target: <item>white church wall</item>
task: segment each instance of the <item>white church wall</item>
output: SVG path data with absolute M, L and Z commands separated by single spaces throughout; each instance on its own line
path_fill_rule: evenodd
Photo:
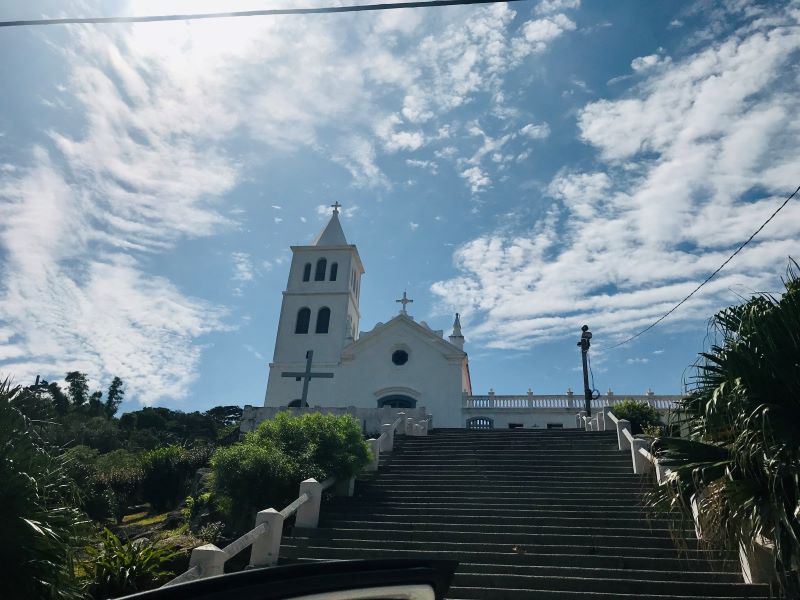
M 435 427 L 458 427 L 460 422 L 461 390 L 461 354 L 449 359 L 429 340 L 423 339 L 421 335 L 398 324 L 389 332 L 382 332 L 356 351 L 352 358 L 344 360 L 341 367 L 342 385 L 339 391 L 339 402 L 361 406 L 376 406 L 383 395 L 400 394 L 407 395 L 417 400 L 417 406 L 424 406 L 434 417 Z M 397 350 L 405 350 L 409 356 L 408 363 L 399 366 L 392 363 L 392 354 Z

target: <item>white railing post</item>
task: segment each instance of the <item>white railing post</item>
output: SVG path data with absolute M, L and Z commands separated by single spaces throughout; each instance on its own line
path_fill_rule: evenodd
M 309 495 L 309 499 L 297 509 L 295 525 L 298 527 L 309 528 L 315 528 L 318 526 L 322 492 L 322 486 L 315 478 L 309 478 L 300 483 L 299 496 L 302 496 L 304 493 Z
M 644 455 L 638 450 L 641 449 L 647 450 L 648 442 L 647 440 L 639 439 L 634 439 L 631 443 L 633 470 L 635 474 L 645 474 L 652 468 L 652 464 L 645 455 Z
M 420 421 L 420 435 L 423 436 L 427 436 L 428 434 L 428 421 L 424 419 Z
M 382 432 L 381 434 L 383 437 L 380 450 L 383 452 L 391 452 L 393 448 L 394 433 L 394 429 L 393 424 L 389 423 L 390 424 L 383 424 L 381 428 Z
M 411 417 L 407 417 L 405 420 L 405 434 L 408 435 L 413 435 L 413 431 L 414 419 Z
M 256 527 L 262 524 L 267 524 L 267 531 L 256 539 L 253 543 L 251 548 L 250 567 L 263 567 L 277 565 L 280 548 L 284 519 L 283 515 L 274 509 L 270 508 L 259 512 L 258 511 L 255 523 Z
M 578 412 L 578 416 L 577 423 L 579 429 L 585 429 L 586 425 L 585 424 L 585 420 L 584 420 L 587 414 L 585 410 L 583 410 Z
M 334 494 L 337 496 L 350 497 L 354 496 L 355 476 L 344 479 L 338 480 L 335 485 L 334 490 Z
M 369 472 L 373 472 L 378 470 L 379 461 L 380 455 L 380 444 L 378 440 L 374 438 L 367 440 L 367 441 L 371 455 L 370 463 L 365 467 L 365 471 Z
M 606 407 L 602 407 L 598 410 L 597 414 L 598 430 L 601 431 L 605 431 L 607 428 L 606 411 Z
M 627 450 L 631 447 L 630 442 L 624 432 L 626 429 L 630 434 L 631 428 L 629 420 L 620 419 L 617 423 L 617 427 L 618 447 L 620 451 Z
M 661 464 L 657 458 L 656 461 L 655 467 L 656 471 L 656 475 L 657 483 L 660 485 L 666 482 L 669 473 L 669 469 Z
M 189 568 L 198 567 L 199 571 L 199 578 L 204 578 L 224 574 L 224 564 L 228 557 L 224 551 L 212 544 L 205 544 L 192 550 L 190 558 Z
M 399 418 L 399 422 L 395 430 L 396 434 L 405 434 L 405 418 L 406 412 L 398 412 L 395 421 Z

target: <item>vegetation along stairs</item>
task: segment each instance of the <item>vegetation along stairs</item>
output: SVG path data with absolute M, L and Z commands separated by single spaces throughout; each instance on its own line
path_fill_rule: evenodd
M 282 540 L 282 562 L 367 558 L 450 558 L 461 562 L 448 595 L 452 598 L 585 600 L 691 598 L 768 598 L 768 586 L 743 584 L 737 557 L 699 549 L 692 530 L 679 551 L 665 521 L 648 520 L 642 509 L 642 492 L 651 483 L 632 473 L 630 453 L 617 451 L 616 432 L 588 432 L 580 430 L 439 430 L 423 437 L 397 436 L 393 453 L 382 456 L 379 472 L 357 482 L 355 496 L 323 502 L 319 529 L 296 529 Z

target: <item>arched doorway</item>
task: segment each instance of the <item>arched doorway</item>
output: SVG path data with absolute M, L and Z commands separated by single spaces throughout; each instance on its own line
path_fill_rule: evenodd
M 417 401 L 415 399 L 405 395 L 397 394 L 389 395 L 383 397 L 378 400 L 378 407 L 380 408 L 384 407 L 401 408 L 416 408 Z

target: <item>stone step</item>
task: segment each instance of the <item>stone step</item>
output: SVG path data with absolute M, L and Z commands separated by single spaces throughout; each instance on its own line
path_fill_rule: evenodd
M 495 600 L 499 598 L 506 600 L 645 600 L 697 600 L 701 598 L 705 600 L 733 600 L 731 595 L 711 596 L 660 594 L 629 594 L 593 592 L 548 590 L 474 587 L 463 587 L 451 586 L 445 597 L 450 600 Z M 768 592 L 763 590 L 763 586 L 758 586 L 751 595 L 741 597 L 754 599 L 768 597 Z
M 511 472 L 505 474 L 492 472 L 484 473 L 445 473 L 441 474 L 421 473 L 412 479 L 407 473 L 399 470 L 395 472 L 389 471 L 382 471 L 376 476 L 359 475 L 359 480 L 384 482 L 418 480 L 422 481 L 427 480 L 449 483 L 463 482 L 468 483 L 483 482 L 487 483 L 500 482 L 542 482 L 543 484 L 565 482 L 562 477 L 546 474 L 530 474 Z M 582 485 L 595 484 L 607 485 L 618 482 L 632 483 L 649 486 L 649 482 L 641 476 L 631 473 L 609 474 L 598 475 L 589 473 L 575 473 L 568 482 Z
M 707 572 L 711 575 L 729 573 L 741 579 L 738 560 L 723 560 L 712 555 L 705 560 L 697 558 L 675 557 L 620 556 L 591 554 L 576 552 L 566 556 L 562 553 L 554 554 L 513 551 L 507 547 L 500 551 L 470 550 L 464 548 L 448 549 L 439 549 L 432 547 L 393 548 L 389 543 L 382 546 L 343 547 L 315 544 L 296 544 L 290 537 L 284 539 L 281 549 L 281 555 L 286 562 L 301 559 L 334 560 L 393 558 L 445 559 L 468 563 L 490 564 L 494 569 L 504 565 L 515 572 L 522 568 L 536 567 L 548 570 L 556 568 L 579 569 L 651 570 L 665 572 L 675 571 L 684 572 Z
M 442 493 L 410 492 L 388 494 L 382 497 L 373 494 L 365 496 L 355 496 L 351 501 L 364 503 L 381 502 L 389 499 L 401 502 L 419 502 L 424 500 L 429 504 L 437 504 L 455 506 L 492 506 L 549 505 L 556 504 L 566 507 L 585 506 L 590 504 L 595 507 L 605 506 L 612 507 L 625 507 L 632 509 L 641 506 L 640 498 L 586 497 L 577 494 L 574 496 L 549 494 L 545 492 L 538 494 L 531 492 L 512 494 L 507 494 L 486 492 L 464 496 Z
M 348 498 L 346 505 L 344 499 L 338 499 L 322 505 L 322 512 L 347 510 L 352 514 L 368 514 L 372 512 L 386 512 L 394 514 L 416 515 L 423 514 L 437 515 L 446 514 L 458 515 L 463 514 L 478 516 L 483 515 L 504 514 L 520 516 L 555 515 L 575 516 L 584 515 L 594 518 L 609 517 L 629 517 L 643 514 L 639 507 L 616 507 L 578 506 L 566 507 L 549 504 L 530 506 L 510 505 L 503 503 L 490 504 L 485 502 L 476 502 L 454 505 L 448 502 L 437 503 L 425 502 L 395 502 L 388 500 L 382 502 L 368 501 L 358 498 Z
M 506 513 L 488 515 L 483 513 L 453 514 L 444 509 L 438 514 L 427 514 L 423 512 L 409 513 L 370 511 L 359 511 L 357 514 L 349 511 L 340 511 L 322 510 L 323 523 L 335 523 L 341 521 L 351 521 L 376 523 L 425 524 L 459 525 L 489 527 L 506 526 L 524 526 L 534 530 L 549 527 L 568 528 L 572 527 L 601 528 L 616 528 L 624 531 L 636 529 L 671 530 L 669 521 L 663 520 L 649 520 L 642 518 L 623 516 L 610 516 L 600 513 L 593 516 L 585 515 L 582 511 L 566 512 L 538 513 L 538 516 L 518 516 Z
M 648 534 L 639 536 L 626 532 L 616 532 L 593 535 L 580 529 L 566 529 L 560 533 L 516 532 L 497 531 L 494 527 L 491 531 L 468 531 L 445 529 L 390 529 L 376 530 L 357 526 L 351 527 L 344 527 L 308 529 L 294 528 L 291 537 L 360 540 L 387 539 L 397 542 L 403 541 L 416 542 L 436 542 L 444 539 L 456 543 L 524 545 L 535 549 L 540 546 L 556 546 L 589 547 L 602 546 L 608 548 L 635 548 L 640 551 L 659 550 L 666 549 L 675 552 L 674 541 L 667 536 L 659 537 Z M 686 539 L 686 543 L 691 544 L 693 540 Z
M 662 548 L 654 547 L 640 548 L 628 546 L 574 545 L 563 544 L 530 546 L 518 543 L 456 542 L 443 538 L 439 541 L 396 540 L 383 538 L 377 539 L 311 537 L 298 537 L 293 535 L 284 539 L 286 545 L 300 548 L 313 546 L 344 549 L 373 548 L 384 550 L 436 550 L 444 552 L 468 552 L 472 553 L 481 551 L 492 553 L 515 552 L 529 554 L 560 555 L 572 565 L 570 556 L 590 552 L 595 556 L 601 556 L 621 558 L 636 558 L 705 560 L 717 557 L 718 553 L 706 550 L 690 549 L 678 552 L 675 548 Z M 720 557 L 725 560 L 734 560 L 736 555 L 730 554 Z
M 476 500 L 485 495 L 503 496 L 508 494 L 521 495 L 529 494 L 534 495 L 541 495 L 546 494 L 553 497 L 614 498 L 641 498 L 641 490 L 639 486 L 626 486 L 622 488 L 598 488 L 604 491 L 588 490 L 580 486 L 570 485 L 559 486 L 533 485 L 496 484 L 480 486 L 476 485 L 455 485 L 426 483 L 411 480 L 407 482 L 390 484 L 379 482 L 356 485 L 356 491 L 357 495 L 406 494 L 417 494 L 421 493 L 437 495 L 444 494 L 463 496 L 464 495 L 474 495 Z
M 501 573 L 465 573 L 459 567 L 450 589 L 462 587 L 501 589 L 522 589 L 540 591 L 554 591 L 622 594 L 639 595 L 686 596 L 702 598 L 712 597 L 741 598 L 766 597 L 768 593 L 768 585 L 754 586 L 741 583 L 684 581 L 680 572 L 666 573 L 655 579 L 633 579 L 629 573 L 617 580 L 568 576 L 557 577 L 537 575 Z M 669 579 L 664 575 L 672 575 Z
M 741 583 L 741 575 L 737 572 L 722 572 L 712 571 L 708 565 L 704 565 L 706 570 L 690 571 L 686 567 L 690 565 L 683 564 L 681 570 L 667 570 L 623 568 L 600 568 L 594 567 L 515 565 L 482 563 L 460 562 L 457 572 L 481 574 L 502 574 L 559 577 L 580 577 L 578 578 L 613 580 L 619 578 L 631 578 L 637 580 L 653 581 L 665 579 L 698 582 L 733 583 Z
M 518 535 L 526 535 L 533 531 L 537 534 L 556 535 L 563 534 L 567 535 L 576 534 L 586 535 L 595 538 L 608 535 L 623 535 L 635 537 L 651 537 L 668 540 L 671 544 L 674 531 L 666 527 L 657 528 L 647 526 L 646 522 L 637 522 L 623 529 L 616 522 L 598 523 L 580 526 L 560 520 L 547 524 L 539 524 L 532 528 L 530 522 L 516 523 L 496 523 L 491 526 L 492 533 L 506 533 Z M 439 521 L 431 522 L 388 520 L 376 520 L 372 518 L 327 518 L 322 521 L 321 529 L 364 529 L 388 531 L 399 530 L 415 531 L 486 532 L 488 523 L 478 518 L 471 522 L 445 522 Z M 682 537 L 688 539 L 693 532 L 686 529 Z

